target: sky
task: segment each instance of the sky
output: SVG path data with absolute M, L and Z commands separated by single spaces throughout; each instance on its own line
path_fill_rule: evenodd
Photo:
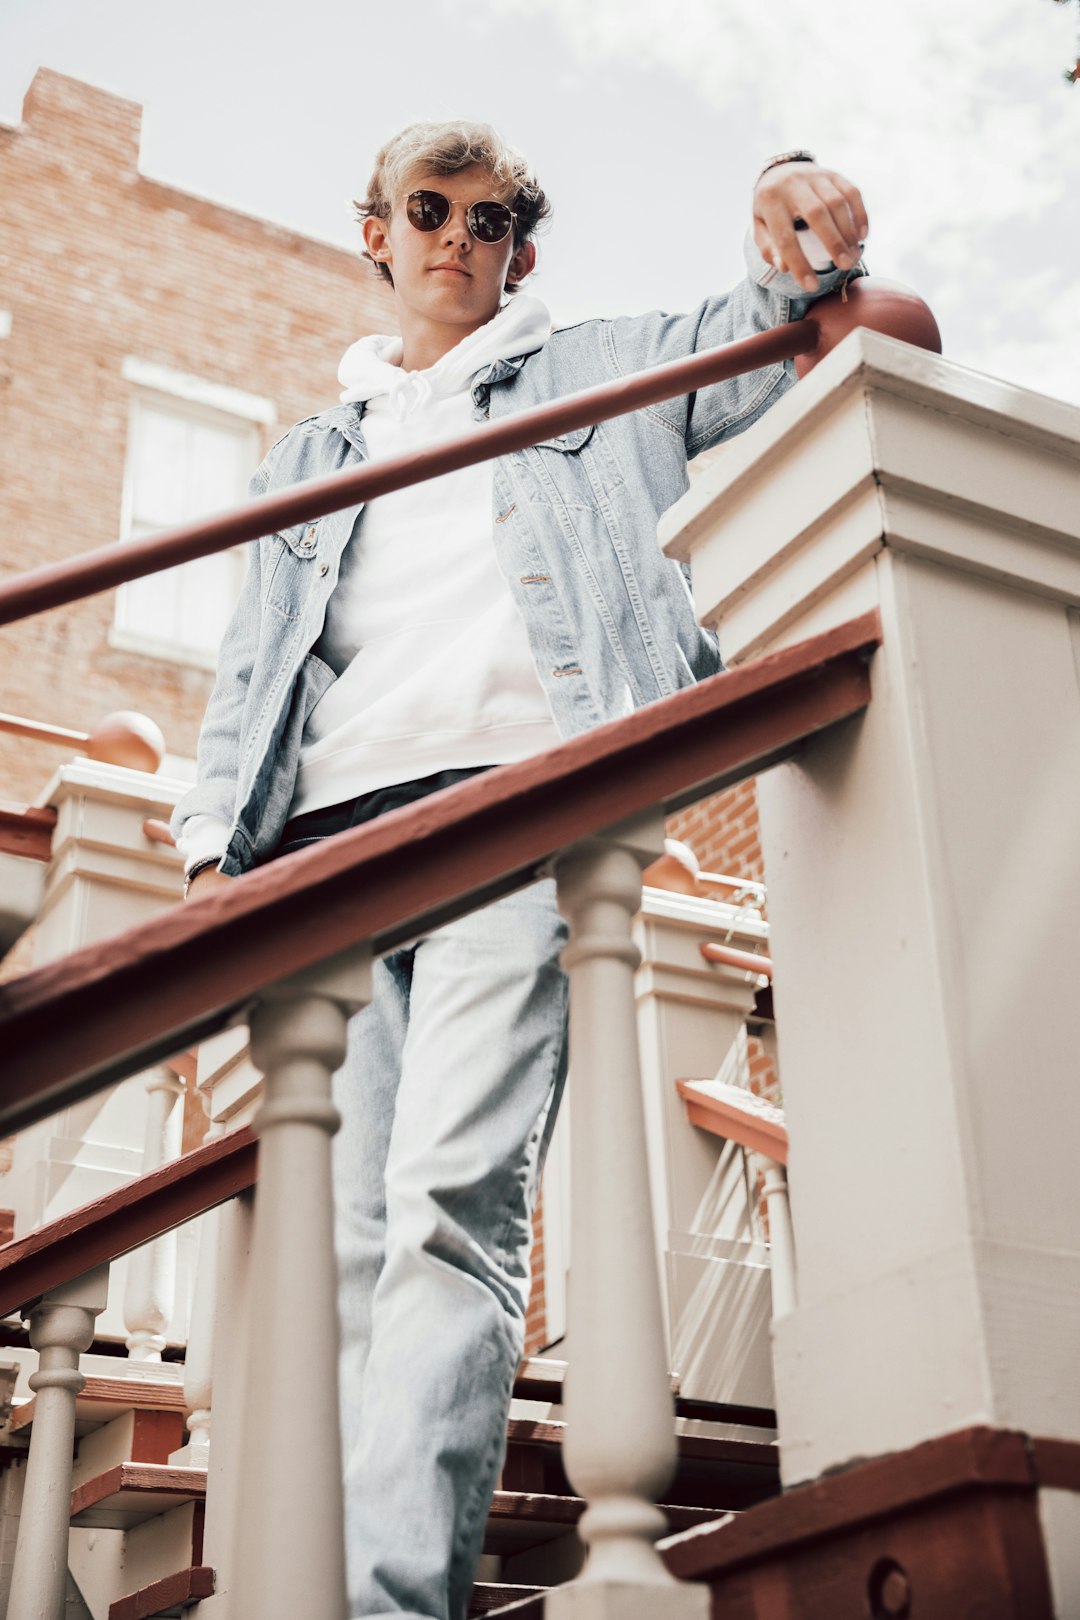
M 142 172 L 336 243 L 358 247 L 348 201 L 362 191 L 380 142 L 410 120 L 464 115 L 488 120 L 529 157 L 556 211 L 540 242 L 540 265 L 531 287 L 559 321 L 658 308 L 686 309 L 739 279 L 754 177 L 769 155 L 804 146 L 861 188 L 871 221 L 865 257 L 870 272 L 913 286 L 935 310 L 948 358 L 1080 405 L 1080 87 L 1064 83 L 1062 70 L 1076 59 L 1080 5 L 1043 0 L 814 0 L 468 0 L 186 0 L 182 8 L 149 0 L 0 0 L 0 122 L 19 123 L 23 97 L 39 64 L 83 79 L 143 104 Z

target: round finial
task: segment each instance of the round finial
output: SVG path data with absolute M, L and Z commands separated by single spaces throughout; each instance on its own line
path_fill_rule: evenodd
M 856 327 L 866 327 L 936 353 L 942 353 L 942 340 L 936 321 L 928 305 L 911 289 L 902 284 L 874 277 L 864 277 L 848 283 L 845 289 L 829 294 L 815 302 L 804 319 L 818 327 L 819 340 L 815 350 L 796 357 L 794 363 L 799 377 L 805 376 L 822 358 Z
M 697 895 L 699 891 L 696 881 L 699 864 L 693 850 L 686 844 L 671 838 L 664 838 L 665 853 L 643 871 L 642 880 L 644 884 L 690 895 Z
M 92 759 L 152 774 L 158 770 L 165 756 L 166 748 L 163 733 L 154 721 L 136 711 L 118 711 L 107 716 L 88 737 L 85 752 Z

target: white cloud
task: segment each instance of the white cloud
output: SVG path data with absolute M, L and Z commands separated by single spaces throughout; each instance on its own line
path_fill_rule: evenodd
M 805 144 L 860 185 L 872 219 L 868 258 L 872 270 L 916 285 L 935 307 L 959 358 L 972 365 L 994 352 L 1015 365 L 1026 341 L 1057 386 L 1070 367 L 1060 348 L 1080 353 L 1075 267 L 1080 251 L 1075 201 L 1080 192 L 1080 91 L 1064 84 L 1061 71 L 1076 54 L 1076 13 L 1043 0 L 904 0 L 902 5 L 844 0 L 775 0 L 758 5 L 741 0 L 682 0 L 677 9 L 643 0 L 487 0 L 499 14 L 526 13 L 534 29 L 546 14 L 579 62 L 593 65 L 631 63 L 672 76 L 727 124 L 736 124 L 754 155 Z M 679 163 L 679 128 L 668 120 L 655 131 Z

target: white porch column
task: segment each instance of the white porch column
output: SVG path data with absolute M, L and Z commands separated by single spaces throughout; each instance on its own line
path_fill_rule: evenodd
M 93 1341 L 96 1319 L 105 1308 L 108 1289 L 108 1265 L 47 1293 L 28 1309 L 31 1346 L 39 1352 L 39 1369 L 28 1379 L 37 1401 L 22 1500 L 20 1522 L 6 1620 L 63 1620 L 67 1583 L 71 1484 L 76 1398 L 86 1379 L 79 1370 L 79 1356 Z
M 570 979 L 570 1067 L 574 1080 L 571 1180 L 574 1232 L 568 1317 L 575 1350 L 566 1385 L 567 1432 L 564 1453 L 568 1476 L 589 1504 L 580 1528 L 590 1553 L 583 1577 L 548 1594 L 545 1613 L 554 1620 L 639 1620 L 646 1602 L 651 1620 L 702 1620 L 708 1612 L 708 1590 L 674 1583 L 652 1546 L 665 1529 L 664 1516 L 653 1504 L 673 1475 L 677 1455 L 651 1211 L 634 994 L 634 972 L 641 958 L 630 928 L 641 901 L 641 870 L 663 850 L 663 819 L 658 811 L 629 820 L 569 849 L 554 862 L 560 908 L 569 921 L 570 937 L 561 959 Z
M 252 1057 L 265 1076 L 263 1101 L 254 1123 L 261 1139 L 253 1241 L 248 1390 L 245 1407 L 241 1478 L 258 1483 L 252 1500 L 238 1493 L 235 1615 L 284 1620 L 307 1614 L 326 1620 L 344 1620 L 346 1608 L 338 1372 L 339 1339 L 330 1141 L 341 1120 L 331 1100 L 331 1078 L 345 1056 L 347 1019 L 370 999 L 370 948 L 363 946 L 276 985 L 261 995 L 250 1017 Z M 302 1422 L 283 1417 L 295 1366 L 298 1323 L 304 1332 L 305 1395 Z
M 166 1343 L 165 1330 L 175 1313 L 177 1233 L 169 1232 L 133 1252 L 128 1260 L 124 1302 L 124 1321 L 128 1330 L 127 1347 L 131 1361 L 159 1363 Z M 147 1099 L 142 1174 L 146 1174 L 179 1157 L 182 1143 L 184 1082 L 168 1065 L 160 1064 L 150 1071 L 144 1082 Z
M 794 1217 L 799 1241 L 799 1304 L 776 1325 L 776 1370 L 784 1478 L 789 1483 L 977 1423 L 1080 1441 L 1080 1214 L 1075 1164 L 1080 1131 L 1080 997 L 1076 992 L 1080 900 L 1080 412 L 865 331 L 852 334 L 705 475 L 664 523 L 669 555 L 692 556 L 697 607 L 733 662 L 790 643 L 872 607 L 880 611 L 884 641 L 872 664 L 873 699 L 865 714 L 808 742 L 798 759 L 759 780 Z

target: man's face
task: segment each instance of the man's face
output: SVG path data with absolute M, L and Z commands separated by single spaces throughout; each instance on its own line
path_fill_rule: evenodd
M 364 226 L 365 243 L 373 257 L 389 266 L 403 319 L 408 315 L 439 324 L 462 328 L 461 336 L 487 322 L 498 309 L 506 279 L 521 280 L 535 263 L 535 247 L 529 242 L 515 252 L 513 230 L 500 242 L 488 245 L 477 240 L 469 230 L 464 214 L 471 204 L 497 196 L 491 174 L 476 165 L 449 176 L 417 173 L 410 177 L 405 192 L 395 200 L 389 222 L 369 217 Z M 424 233 L 411 224 L 404 210 L 407 193 L 419 189 L 438 191 L 453 203 L 447 221 L 436 230 Z

